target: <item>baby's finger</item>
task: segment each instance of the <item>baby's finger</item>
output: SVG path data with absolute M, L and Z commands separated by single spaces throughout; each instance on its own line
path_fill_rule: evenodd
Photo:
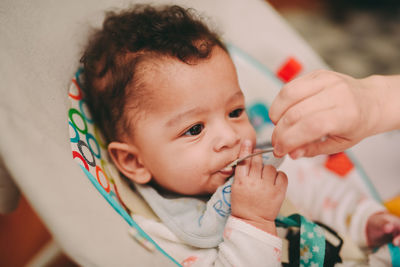
M 284 190 L 286 190 L 286 189 L 288 182 L 287 176 L 284 172 L 280 171 L 278 171 L 275 178 L 275 186 L 276 186 Z
M 394 241 L 392 241 L 395 246 L 400 246 L 400 235 L 396 236 L 393 240 Z
M 395 226 L 391 223 L 386 223 L 383 228 L 384 232 L 388 234 L 393 232 L 395 230 Z
M 262 179 L 266 181 L 267 183 L 267 185 L 273 185 L 275 184 L 275 180 L 277 173 L 276 168 L 271 165 L 265 165 L 263 166 L 262 175 Z
M 262 158 L 261 154 L 256 156 L 252 157 L 251 161 L 251 165 L 249 173 L 249 176 L 253 178 L 262 178 L 262 171 L 263 167 Z M 258 151 L 256 150 L 255 150 L 254 153 Z
M 248 176 L 251 163 L 251 158 L 250 158 L 243 161 L 236 166 L 235 175 L 235 177 L 240 178 Z M 241 145 L 240 151 L 239 154 L 239 158 L 241 158 L 251 154 L 252 150 L 252 144 L 251 140 L 244 140 L 244 141 Z

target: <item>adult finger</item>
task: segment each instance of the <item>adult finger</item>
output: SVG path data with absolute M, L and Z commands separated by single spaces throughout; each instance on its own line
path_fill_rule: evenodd
M 296 159 L 302 157 L 313 157 L 317 155 L 324 154 L 332 154 L 340 152 L 344 152 L 343 151 L 357 143 L 357 140 L 352 141 L 338 137 L 332 136 L 321 140 L 310 143 L 298 148 L 291 152 L 289 154 L 292 159 Z
M 306 98 L 292 106 L 283 114 L 279 122 L 281 128 L 285 127 L 287 128 L 301 120 L 302 118 L 318 112 L 322 110 L 333 108 L 343 101 L 335 88 L 332 88 L 332 90 L 323 90 L 307 98 Z
M 336 111 L 335 109 L 329 108 L 331 109 L 322 110 L 302 118 L 290 127 L 286 127 L 282 123 L 278 123 L 275 128 L 272 135 L 272 143 L 274 147 L 274 154 L 279 157 L 281 157 L 294 150 L 303 146 L 307 145 L 331 134 L 334 130 L 339 128 Z
M 275 125 L 280 120 L 282 116 L 290 107 L 303 100 L 311 96 L 316 94 L 328 86 L 334 81 L 335 77 L 331 72 L 324 70 L 315 71 L 294 80 L 285 85 L 274 100 L 270 107 L 269 114 L 271 120 Z
M 251 158 L 249 158 L 239 163 L 236 167 L 235 173 L 235 177 L 237 177 L 239 178 L 248 176 L 251 165 Z M 252 150 L 252 144 L 251 140 L 247 140 L 247 139 L 242 142 L 239 154 L 239 158 L 241 158 L 251 154 Z

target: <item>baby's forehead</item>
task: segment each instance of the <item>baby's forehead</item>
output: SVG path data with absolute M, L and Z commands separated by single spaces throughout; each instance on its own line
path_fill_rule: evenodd
M 176 65 L 179 64 L 179 60 L 171 57 L 163 56 L 156 57 L 152 56 L 141 61 L 136 67 L 134 71 L 134 77 L 131 84 L 128 88 L 127 97 L 128 95 L 128 102 L 127 109 L 129 109 L 133 106 L 137 107 L 136 112 L 140 112 L 142 111 L 149 112 L 154 111 L 157 107 L 161 105 L 163 100 L 169 96 L 174 94 L 174 87 L 168 87 L 169 81 L 178 75 Z
M 167 56 L 161 56 L 157 58 L 151 58 L 147 59 L 140 64 L 137 69 L 136 74 L 139 78 L 137 80 L 146 92 L 146 93 L 150 98 L 152 94 L 153 95 L 152 99 L 157 96 L 162 96 L 165 94 L 173 94 L 176 88 L 173 86 L 169 86 L 169 85 L 178 83 L 176 81 L 180 79 L 187 78 L 182 76 L 182 68 L 191 68 L 195 64 L 188 64 L 179 60 L 179 59 Z
M 173 56 L 153 55 L 144 58 L 137 66 L 135 73 L 134 85 L 132 89 L 140 91 L 139 98 L 146 102 L 145 109 L 158 109 L 158 105 L 164 106 L 164 102 L 180 104 L 189 100 L 193 101 L 193 95 L 198 95 L 197 91 L 201 91 L 204 93 L 209 90 L 214 90 L 221 87 L 234 88 L 238 88 L 236 73 L 233 63 L 227 53 L 221 49 L 215 49 L 209 57 L 183 61 Z
M 233 63 L 228 53 L 220 47 L 214 46 L 210 54 L 204 58 L 198 57 L 192 57 L 181 59 L 177 56 L 167 55 L 157 52 L 147 52 L 139 64 L 135 71 L 139 77 L 143 78 L 147 85 L 151 85 L 160 86 L 156 83 L 163 82 L 160 80 L 169 80 L 176 77 L 185 78 L 182 73 L 188 74 L 187 70 L 190 69 L 190 72 L 195 72 L 198 66 L 206 64 L 213 60 L 219 61 L 228 59 L 233 66 Z
M 149 84 L 153 83 L 155 78 L 165 75 L 169 75 L 174 74 L 176 66 L 180 64 L 184 64 L 184 63 L 175 58 L 168 56 L 159 55 L 159 56 L 154 55 L 145 58 L 139 65 L 137 71 L 146 81 Z

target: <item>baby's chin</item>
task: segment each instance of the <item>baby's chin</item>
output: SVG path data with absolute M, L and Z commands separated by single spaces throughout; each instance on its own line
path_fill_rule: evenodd
M 234 167 L 233 169 L 230 173 L 230 175 L 219 175 L 221 176 L 213 180 L 212 189 L 208 192 L 210 192 L 210 194 L 216 193 L 214 192 L 221 186 L 225 185 L 228 181 L 230 179 L 234 176 Z
M 218 189 L 218 186 L 216 186 L 215 190 L 211 189 L 203 190 L 198 190 L 198 188 L 195 190 L 189 191 L 178 188 L 171 188 L 173 189 L 166 188 L 160 185 L 154 181 L 152 181 L 148 184 L 153 187 L 157 192 L 165 197 L 176 197 L 177 195 L 184 196 L 201 197 L 199 198 L 207 197 L 211 196 L 216 190 L 217 187 Z
M 226 183 L 229 179 L 233 177 L 234 173 L 234 168 L 228 172 L 223 173 L 225 174 L 218 173 L 220 172 L 214 174 L 210 176 L 207 183 L 199 185 L 198 187 L 194 187 L 190 189 L 180 188 L 168 188 L 164 187 L 157 183 L 154 179 L 149 182 L 149 185 L 155 189 L 161 194 L 165 196 L 173 196 L 180 195 L 185 196 L 204 197 L 208 197 L 215 193 L 218 188 Z

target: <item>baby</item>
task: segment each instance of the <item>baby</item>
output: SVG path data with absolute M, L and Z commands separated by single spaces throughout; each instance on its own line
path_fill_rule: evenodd
M 216 34 L 203 24 L 193 11 L 176 6 L 155 7 L 147 6 L 136 6 L 118 14 L 112 13 L 107 16 L 102 29 L 93 35 L 83 57 L 86 96 L 95 121 L 105 136 L 110 156 L 121 173 L 136 184 L 139 191 L 162 221 L 154 221 L 138 216 L 134 218 L 164 249 L 185 266 L 193 263 L 197 266 L 225 265 L 230 266 L 280 266 L 282 241 L 277 235 L 275 221 L 285 197 L 287 176 L 270 165 L 264 165 L 260 156 L 247 159 L 235 168 L 225 167 L 232 161 L 253 152 L 256 136 L 246 114 L 244 96 L 239 86 L 235 68 L 227 50 Z M 228 209 L 224 211 L 224 220 L 215 222 L 223 231 L 223 237 L 214 245 L 198 239 L 192 244 L 179 234 L 180 229 L 173 229 L 169 220 L 176 220 L 171 210 L 181 207 L 185 208 L 186 202 L 195 204 L 184 216 L 197 209 L 203 212 L 208 199 L 214 197 L 217 191 L 222 197 L 228 192 L 231 199 L 224 202 Z M 400 222 L 394 217 L 383 212 L 369 216 L 366 235 L 370 246 L 376 246 L 395 238 L 399 241 Z M 188 196 L 182 201 L 176 201 L 176 196 Z M 200 218 L 196 224 L 202 224 L 206 219 Z M 192 219 L 185 217 L 189 224 Z

